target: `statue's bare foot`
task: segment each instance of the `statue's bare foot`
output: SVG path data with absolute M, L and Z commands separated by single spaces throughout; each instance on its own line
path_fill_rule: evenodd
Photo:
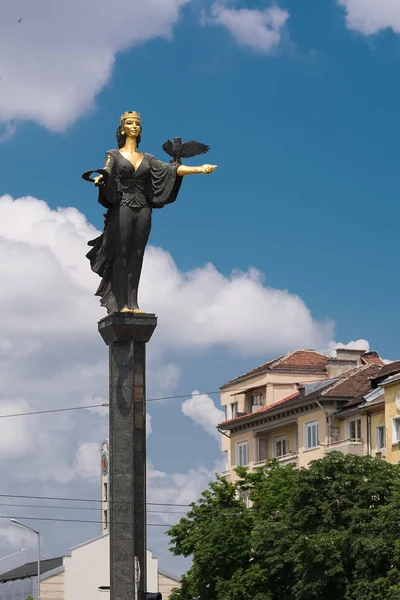
M 127 313 L 133 313 L 134 311 L 134 309 L 131 309 L 127 307 L 123 307 L 125 308 L 122 308 L 120 312 Z
M 145 314 L 145 311 L 142 310 L 138 308 L 133 309 L 133 312 L 136 313 Z

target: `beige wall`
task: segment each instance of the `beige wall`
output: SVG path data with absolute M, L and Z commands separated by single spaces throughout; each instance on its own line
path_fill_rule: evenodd
M 268 406 L 283 399 L 293 393 L 297 391 L 297 385 L 308 382 L 319 381 L 326 377 L 322 374 L 291 373 L 275 372 L 269 372 L 256 376 L 235 384 L 221 391 L 221 404 L 223 408 L 236 401 L 240 401 L 239 410 L 243 410 L 244 406 L 249 409 L 248 403 L 243 404 L 243 398 L 235 397 L 232 395 L 248 388 L 258 387 L 263 388 L 264 405 Z M 225 435 L 221 435 L 221 448 L 223 453 L 226 457 L 227 467 L 225 473 L 230 473 L 236 466 L 236 442 L 248 439 L 249 443 L 249 455 L 250 461 L 249 468 L 253 468 L 254 464 L 254 437 L 252 429 L 247 429 L 245 433 L 238 434 L 231 434 L 231 440 Z M 295 448 L 295 440 L 289 439 L 290 449 Z M 268 451 L 270 456 L 272 456 L 272 441 L 268 441 L 270 446 Z M 233 479 L 237 479 L 235 475 L 233 473 Z
M 64 572 L 62 572 L 57 574 L 41 580 L 40 587 L 40 592 L 41 600 L 64 600 Z
M 254 436 L 253 451 L 253 457 L 254 461 L 258 461 L 257 451 L 258 437 L 267 437 L 267 446 L 268 458 L 273 458 L 275 453 L 275 445 L 274 447 L 275 438 L 285 436 L 286 440 L 286 446 L 287 454 L 294 453 L 296 452 L 296 440 L 297 424 L 292 423 L 273 429 L 257 430 L 257 435 Z
M 160 572 L 158 574 L 158 591 L 162 594 L 163 600 L 167 600 L 170 595 L 172 590 L 180 586 L 179 581 Z
M 249 449 L 249 461 L 248 468 L 253 469 L 254 465 L 254 435 L 253 430 L 249 429 L 239 434 L 235 434 L 231 436 L 231 442 L 230 455 L 231 457 L 230 470 L 234 470 L 237 466 L 236 462 L 237 458 L 237 444 L 240 442 L 248 441 Z M 237 474 L 231 473 L 232 478 L 231 480 L 232 482 L 238 480 Z
M 224 407 L 231 403 L 236 401 L 232 394 L 239 393 L 245 389 L 252 387 L 265 386 L 266 382 L 266 376 L 264 373 L 263 375 L 259 375 L 233 385 L 228 388 L 221 391 L 221 406 Z
M 69 556 L 64 557 L 65 573 L 65 600 L 109 600 L 109 592 L 98 592 L 98 586 L 109 586 L 109 535 L 103 535 L 86 543 L 71 549 Z M 158 560 L 152 556 L 151 552 L 147 549 L 147 587 L 148 591 L 156 592 L 158 583 L 157 570 Z
M 325 449 L 328 442 L 327 435 L 327 431 L 326 414 L 321 410 L 316 410 L 299 416 L 298 421 L 299 451 L 299 467 L 306 467 L 310 461 L 323 458 Z M 316 449 L 305 450 L 304 432 L 305 424 L 314 421 L 318 421 L 318 435 L 320 444 Z
M 397 443 L 392 444 L 392 419 L 395 417 L 400 417 L 400 414 L 397 410 L 395 401 L 396 395 L 400 390 L 400 382 L 396 382 L 392 384 L 384 386 L 385 396 L 385 422 L 387 439 L 386 457 L 389 463 L 397 464 L 400 460 L 400 450 Z
M 319 381 L 325 378 L 327 376 L 323 374 L 291 373 L 277 372 L 272 371 L 267 373 L 266 379 L 267 383 L 267 399 L 266 404 L 267 406 L 281 400 L 297 391 L 297 384 L 301 384 L 309 382 Z
M 235 384 L 221 391 L 221 406 L 224 407 L 235 401 L 233 394 L 238 393 L 246 389 L 256 387 L 266 387 L 265 397 L 266 401 L 265 405 L 270 405 L 284 398 L 297 390 L 297 383 L 302 383 L 318 381 L 325 379 L 326 375 L 322 374 L 293 373 L 275 372 L 271 371 L 245 380 Z
M 367 439 L 367 421 L 366 414 L 362 414 L 361 412 L 356 412 L 350 415 L 345 418 L 341 419 L 335 419 L 333 426 L 335 427 L 339 427 L 339 440 L 342 441 L 349 439 L 349 432 L 348 430 L 350 421 L 358 419 L 361 419 L 361 440 L 365 443 Z
M 377 451 L 377 443 L 376 428 L 380 426 L 385 426 L 385 408 L 383 403 L 382 408 L 379 412 L 375 412 L 371 414 L 371 455 L 374 456 Z M 386 448 L 389 442 L 388 437 L 388 431 L 386 426 L 385 438 L 386 436 Z

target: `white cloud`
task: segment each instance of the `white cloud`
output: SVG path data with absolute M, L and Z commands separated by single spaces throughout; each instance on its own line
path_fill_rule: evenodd
M 290 13 L 275 6 L 270 7 L 264 10 L 260 10 L 243 8 L 238 9 L 234 8 L 229 8 L 218 2 L 212 6 L 210 21 L 214 24 L 224 26 L 233 36 L 239 45 L 250 47 L 254 50 L 263 53 L 268 53 L 275 49 L 281 41 L 284 28 Z
M 170 394 L 176 389 L 180 379 L 181 374 L 181 370 L 178 365 L 171 363 L 160 364 L 160 357 L 158 352 L 154 352 L 149 357 L 148 367 L 152 370 L 152 377 L 151 381 L 154 397 L 162 397 Z
M 105 314 L 93 294 L 99 283 L 98 277 L 92 273 L 86 258 L 87 240 L 96 236 L 96 230 L 78 210 L 72 208 L 50 209 L 46 203 L 30 197 L 14 200 L 9 195 L 0 198 L 0 252 L 7 259 L 0 261 L 0 380 L 0 414 L 99 404 L 108 396 L 108 350 L 97 332 L 97 321 Z M 267 287 L 256 269 L 223 275 L 211 264 L 188 272 L 179 271 L 171 256 L 160 248 L 149 247 L 146 255 L 141 293 L 142 308 L 158 313 L 159 323 L 149 351 L 148 380 L 152 394 L 170 395 L 170 390 L 177 386 L 180 377 L 179 360 L 190 352 L 194 357 L 212 349 L 250 356 L 265 356 L 299 347 L 327 347 L 332 337 L 333 324 L 315 321 L 303 300 L 287 291 Z M 101 410 L 82 410 L 0 420 L 0 455 L 3 461 L 2 480 L 4 488 L 14 493 L 68 497 L 98 497 L 100 454 L 99 444 L 107 435 L 107 407 Z M 187 503 L 196 499 L 215 472 L 202 466 L 183 473 L 166 473 L 151 468 L 149 478 L 149 501 Z M 204 398 L 202 404 L 189 400 L 185 409 L 188 415 L 211 433 L 219 411 Z M 73 529 L 67 524 L 62 544 L 77 543 L 76 532 L 83 536 L 82 528 Z M 96 532 L 90 524 L 89 537 Z M 48 540 L 54 539 L 49 528 Z
M 195 390 L 192 394 L 191 398 L 182 403 L 181 409 L 184 415 L 190 418 L 218 441 L 220 441 L 220 434 L 216 428 L 218 424 L 224 420 L 224 412 L 216 407 L 213 400 L 208 395 L 200 394 L 198 390 Z
M 251 268 L 246 272 L 233 271 L 229 276 L 222 275 L 212 264 L 184 273 L 179 271 L 171 256 L 160 248 L 149 247 L 145 257 L 141 298 L 141 305 L 145 310 L 157 312 L 160 318 L 154 341 L 157 347 L 178 349 L 189 348 L 202 350 L 211 347 L 223 347 L 237 354 L 256 356 L 274 352 L 279 353 L 295 347 L 325 347 L 332 338 L 333 322 L 318 322 L 313 319 L 310 311 L 301 299 L 285 290 L 270 288 L 264 285 L 262 275 L 257 269 Z
M 338 0 L 338 5 L 346 9 L 346 23 L 349 28 L 360 32 L 366 35 L 374 34 L 385 29 L 390 28 L 396 33 L 400 33 L 400 3 L 396 0 Z
M 151 435 L 152 431 L 152 418 L 147 412 L 146 415 L 146 438 L 147 438 Z
M 26 561 L 29 562 L 35 560 L 37 549 L 37 536 L 33 535 L 26 531 L 24 531 L 19 527 L 11 525 L 11 523 L 5 523 L 0 526 L 0 539 L 4 545 L 10 548 L 21 550 L 24 550 L 24 556 L 26 556 Z M 0 561 L 0 568 L 3 566 Z M 36 551 L 34 554 L 30 551 Z M 2 571 L 3 574 L 6 571 Z M 1 511 L 1 504 L 0 509 Z
M 360 339 L 353 341 L 351 341 L 345 344 L 341 342 L 331 342 L 328 353 L 332 356 L 336 356 L 336 350 L 339 349 L 364 350 L 362 351 L 368 352 L 370 349 L 370 345 L 368 341 L 364 339 Z
M 8 123 L 14 120 L 32 120 L 54 131 L 61 131 L 93 107 L 95 97 L 110 79 L 115 59 L 117 53 L 156 37 L 171 38 L 172 29 L 179 19 L 181 7 L 191 0 L 116 0 L 111 3 L 106 0 L 71 0 L 67 2 L 55 2 L 51 0 L 21 0 L 3 4 L 0 25 L 0 74 L 1 78 L 0 109 L 0 122 Z M 10 135 L 10 130 L 6 129 L 5 136 Z
M 180 507 L 176 507 L 180 512 L 185 511 L 185 506 L 197 500 L 202 492 L 215 477 L 215 473 L 220 473 L 224 470 L 223 459 L 216 461 L 211 469 L 207 469 L 203 464 L 196 468 L 192 468 L 184 473 L 174 473 L 168 474 L 165 472 L 157 471 L 151 463 L 148 463 L 147 477 L 148 485 L 148 501 L 153 502 L 169 504 L 184 505 Z M 171 522 L 171 516 L 161 513 L 159 518 Z M 176 518 L 172 520 L 175 522 Z
M 98 334 L 96 323 L 105 314 L 94 294 L 99 278 L 91 272 L 86 258 L 87 240 L 96 236 L 96 231 L 78 210 L 71 208 L 50 209 L 45 202 L 28 197 L 14 200 L 8 195 L 0 198 L 0 251 L 7 259 L 0 262 L 0 280 L 2 284 L 0 299 L 0 375 L 2 382 L 0 402 L 4 412 L 20 412 L 101 403 L 106 397 L 108 386 L 107 348 Z M 302 300 L 286 291 L 266 287 L 256 269 L 224 276 L 212 264 L 186 273 L 179 271 L 171 256 L 161 249 L 149 247 L 146 255 L 141 296 L 143 308 L 159 313 L 159 325 L 152 341 L 148 380 L 154 393 L 168 394 L 178 383 L 180 371 L 175 362 L 189 350 L 200 353 L 213 347 L 244 355 L 264 356 L 268 353 L 285 351 L 295 347 L 326 347 L 332 337 L 332 323 L 316 322 Z M 79 443 L 97 444 L 107 434 L 107 421 L 93 410 L 40 416 L 40 436 L 35 436 L 35 416 L 0 421 L 5 433 L 0 438 L 1 456 L 22 456 L 26 459 L 13 475 L 21 480 L 69 482 L 89 471 L 84 461 L 89 451 L 94 461 L 95 446 L 83 446 L 76 460 L 73 452 Z M 217 418 L 218 410 L 201 412 L 206 405 L 197 400 L 187 404 L 185 410 L 206 428 Z M 101 411 L 105 417 L 108 411 L 105 406 Z M 175 357 L 173 362 L 169 359 L 172 351 Z
M 20 408 L 38 410 L 88 404 L 101 404 L 107 393 L 108 386 L 107 349 L 97 332 L 96 322 L 105 314 L 94 294 L 99 278 L 91 272 L 86 258 L 87 240 L 96 236 L 96 231 L 78 210 L 71 208 L 50 209 L 45 202 L 29 197 L 14 200 L 8 195 L 0 198 L 0 252 L 8 259 L 0 262 L 0 280 L 2 284 L 0 299 L 0 374 L 2 382 L 0 397 L 5 412 Z M 141 296 L 143 308 L 159 313 L 159 325 L 152 341 L 149 368 L 152 392 L 168 395 L 178 382 L 180 374 L 176 361 L 189 350 L 199 353 L 214 347 L 241 355 L 262 356 L 289 350 L 294 347 L 327 347 L 332 337 L 333 323 L 316 322 L 302 300 L 286 291 L 266 287 L 257 269 L 223 275 L 211 264 L 185 273 L 179 271 L 171 256 L 160 248 L 149 247 L 145 259 Z M 107 420 L 99 418 L 95 410 L 41 417 L 41 436 L 33 442 L 33 417 L 6 422 L 8 428 L 3 437 L 4 457 L 7 451 L 15 456 L 29 452 L 34 442 L 36 450 L 15 473 L 21 479 L 67 482 L 76 477 L 71 441 L 93 443 L 106 436 Z M 198 403 L 187 410 L 200 410 Z M 41 464 L 39 474 L 32 465 Z M 100 411 L 106 416 L 107 407 Z M 174 352 L 174 363 L 169 359 Z
M 76 452 L 74 470 L 76 475 L 84 479 L 89 479 L 100 480 L 100 444 L 92 442 L 90 443 L 84 443 L 79 446 Z
M 3 468 L 10 458 L 22 458 L 30 454 L 34 449 L 36 445 L 36 435 L 38 424 L 37 416 L 32 415 L 27 417 L 0 418 L 0 463 L 3 463 Z M 11 400 L 0 396 L 0 415 L 6 415 L 23 413 L 32 411 L 33 407 L 25 399 L 17 399 Z

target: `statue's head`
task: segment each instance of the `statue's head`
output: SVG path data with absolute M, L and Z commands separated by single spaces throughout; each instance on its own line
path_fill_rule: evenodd
M 141 142 L 142 127 L 140 114 L 134 111 L 128 111 L 121 116 L 120 123 L 117 129 L 116 135 L 119 149 L 120 148 L 125 145 L 126 137 L 136 138 L 137 148 Z

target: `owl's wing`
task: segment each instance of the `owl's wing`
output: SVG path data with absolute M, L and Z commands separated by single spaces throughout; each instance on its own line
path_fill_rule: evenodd
M 171 140 L 167 140 L 162 146 L 163 150 L 170 156 L 173 157 L 172 142 Z
M 206 153 L 210 150 L 209 146 L 192 140 L 182 143 L 182 157 L 187 158 Z

